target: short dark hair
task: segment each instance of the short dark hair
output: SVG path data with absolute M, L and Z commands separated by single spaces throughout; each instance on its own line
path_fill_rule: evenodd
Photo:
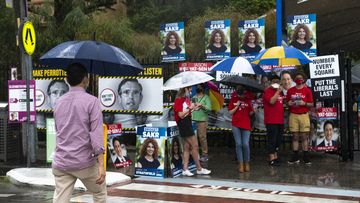
M 288 74 L 291 78 L 291 73 L 289 71 L 285 70 L 281 72 L 280 76 L 282 79 L 283 75 Z
M 51 86 L 52 86 L 56 83 L 64 83 L 66 85 L 67 89 L 68 92 L 68 86 L 64 80 L 52 80 L 49 84 L 47 88 L 47 94 L 50 95 L 51 94 L 50 90 Z
M 334 123 L 332 121 L 328 120 L 326 121 L 325 122 L 323 128 L 324 132 L 325 130 L 325 126 L 328 124 L 330 124 L 334 130 Z
M 142 86 L 138 81 L 137 79 L 131 79 L 125 78 L 127 79 L 123 79 L 120 83 L 118 87 L 118 94 L 121 95 L 121 88 L 125 83 L 130 82 L 135 82 L 139 85 L 141 94 L 142 94 L 142 90 L 143 90 Z
M 73 63 L 68 66 L 66 70 L 67 72 L 67 81 L 70 85 L 71 86 L 75 86 L 81 83 L 84 78 L 87 77 L 88 72 L 87 70 L 82 64 L 78 63 Z
M 275 79 L 281 80 L 280 79 L 280 77 L 279 76 L 275 74 L 271 74 L 269 78 L 270 78 L 270 82 L 271 81 Z
M 299 75 L 303 77 L 303 78 L 305 82 L 307 78 L 305 74 L 306 73 L 304 73 L 300 71 L 296 72 L 295 72 L 293 76 L 293 79 L 297 78 L 295 77 Z

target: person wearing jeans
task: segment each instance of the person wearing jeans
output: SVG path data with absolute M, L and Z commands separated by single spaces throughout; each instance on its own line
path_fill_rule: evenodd
M 198 109 L 193 111 L 192 114 L 192 120 L 196 122 L 197 130 L 197 134 L 199 138 L 202 151 L 202 155 L 199 161 L 206 162 L 208 161 L 208 152 L 207 135 L 208 117 L 208 112 L 211 111 L 211 102 L 209 97 L 205 92 L 205 85 L 203 84 L 200 84 L 196 85 L 196 94 L 193 98 L 193 99 L 195 103 L 198 107 Z
M 254 112 L 250 100 L 246 96 L 246 91 L 243 86 L 237 85 L 236 89 L 236 93 L 232 95 L 228 106 L 229 112 L 232 116 L 232 127 L 234 139 L 235 138 L 237 159 L 239 163 L 238 170 L 241 173 L 250 171 L 250 151 L 249 142 L 251 126 L 250 117 Z

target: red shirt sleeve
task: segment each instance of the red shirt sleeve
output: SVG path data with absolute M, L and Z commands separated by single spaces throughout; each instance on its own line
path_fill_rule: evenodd
M 308 97 L 307 102 L 309 103 L 313 103 L 313 96 L 312 92 L 310 88 L 307 88 L 308 92 L 308 94 L 307 99 Z
M 286 102 L 289 102 L 291 100 L 292 88 L 291 88 L 287 91 L 286 98 Z
M 232 95 L 230 101 L 229 102 L 228 109 L 229 111 L 233 109 L 235 107 L 234 102 L 235 104 L 235 97 L 236 96 Z
M 263 96 L 263 100 L 264 104 L 265 102 L 270 104 L 270 99 L 271 99 L 273 95 L 272 96 L 269 88 L 265 90 Z
M 177 98 L 176 100 L 175 98 L 174 105 L 174 111 L 176 115 L 178 112 L 182 112 L 183 110 L 182 108 L 184 107 L 182 106 L 183 100 L 181 98 Z

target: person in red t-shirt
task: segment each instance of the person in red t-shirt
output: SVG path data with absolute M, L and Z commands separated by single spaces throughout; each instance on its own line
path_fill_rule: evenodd
M 265 90 L 263 95 L 264 113 L 264 122 L 266 126 L 267 134 L 267 147 L 269 155 L 269 166 L 279 166 L 280 164 L 277 153 L 280 145 L 284 130 L 284 109 L 283 104 L 284 96 L 282 90 L 284 89 L 280 85 L 280 77 L 274 74 L 271 78 L 271 85 Z
M 178 93 L 174 102 L 174 115 L 176 122 L 178 126 L 180 136 L 183 140 L 183 158 L 184 156 L 183 165 L 183 170 L 182 175 L 187 176 L 193 176 L 194 174 L 188 170 L 188 166 L 190 154 L 190 148 L 191 150 L 191 154 L 195 162 L 197 169 L 197 175 L 207 175 L 211 173 L 211 171 L 201 167 L 199 159 L 198 147 L 198 143 L 197 138 L 193 132 L 191 116 L 191 111 L 201 108 L 190 101 L 190 97 L 191 87 L 186 87 L 180 89 Z
M 299 146 L 299 139 L 302 142 L 303 158 L 304 163 L 308 165 L 312 163 L 311 162 L 308 156 L 308 152 L 310 125 L 309 108 L 313 106 L 313 96 L 311 90 L 305 85 L 304 74 L 299 72 L 294 75 L 294 81 L 296 84 L 296 86 L 289 89 L 287 93 L 286 100 L 288 104 L 290 113 L 289 120 L 289 124 L 290 130 L 293 135 L 292 141 L 293 155 L 292 159 L 287 162 L 290 164 L 298 163 L 300 162 L 298 154 Z
M 249 163 L 250 159 L 250 149 L 249 144 L 250 132 L 251 128 L 250 115 L 254 113 L 251 103 L 249 99 L 245 97 L 246 93 L 247 92 L 243 86 L 237 84 L 236 90 L 236 94 L 233 93 L 228 106 L 229 112 L 232 116 L 232 130 L 236 145 L 236 149 L 237 159 L 239 163 L 239 167 L 238 169 L 240 173 L 246 172 L 250 171 L 250 167 Z

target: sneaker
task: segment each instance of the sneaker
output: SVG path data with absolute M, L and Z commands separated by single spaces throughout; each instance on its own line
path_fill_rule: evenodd
M 202 157 L 201 155 L 200 161 L 203 162 L 207 162 L 209 160 L 207 155 L 203 155 Z
M 294 151 L 294 153 L 291 160 L 288 161 L 288 164 L 299 164 L 300 162 L 297 150 L 295 153 Z
M 194 175 L 193 173 L 188 170 L 183 170 L 182 173 L 183 176 L 187 176 L 190 177 Z
M 309 158 L 308 153 L 309 152 L 304 152 L 303 160 L 306 165 L 311 165 L 312 164 Z
M 197 174 L 200 175 L 207 175 L 211 173 L 211 171 L 204 168 L 200 169 L 202 170 L 197 170 Z
M 280 166 L 280 162 L 276 159 L 269 161 L 269 165 L 272 166 Z

